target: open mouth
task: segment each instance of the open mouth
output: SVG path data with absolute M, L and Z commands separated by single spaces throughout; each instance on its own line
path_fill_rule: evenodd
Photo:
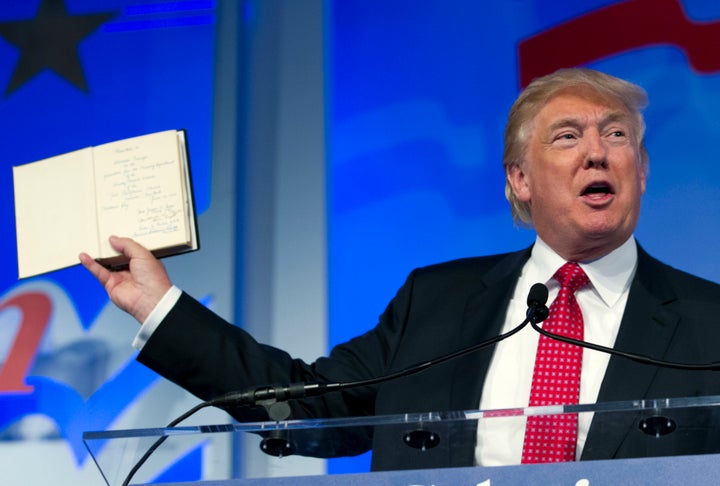
M 614 189 L 610 183 L 603 181 L 592 183 L 585 187 L 583 191 L 581 192 L 581 196 L 586 196 L 598 198 L 614 194 Z

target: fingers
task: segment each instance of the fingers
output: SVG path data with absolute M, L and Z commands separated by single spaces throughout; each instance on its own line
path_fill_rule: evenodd
M 104 286 L 107 282 L 110 277 L 110 271 L 104 267 L 97 262 L 88 254 L 83 252 L 84 253 L 80 253 L 79 258 L 82 265 L 94 275 L 97 280 Z

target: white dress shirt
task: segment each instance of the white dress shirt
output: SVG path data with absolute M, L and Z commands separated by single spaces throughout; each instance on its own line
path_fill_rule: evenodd
M 589 278 L 590 284 L 577 291 L 576 298 L 583 313 L 585 341 L 609 347 L 614 345 L 627 300 L 630 284 L 637 265 L 637 249 L 632 236 L 626 243 L 606 256 L 591 262 L 578 262 Z M 536 351 L 539 334 L 528 325 L 522 331 L 497 344 L 484 384 L 479 406 L 481 410 L 528 407 Z M 545 283 L 549 291 L 548 305 L 556 298 L 560 285 L 552 276 L 566 262 L 538 237 L 528 261 L 523 268 L 507 310 L 502 334 L 517 326 L 525 318 L 527 295 L 531 286 L 538 282 Z M 479 422 L 475 456 L 476 463 L 485 466 L 520 464 L 526 421 L 523 417 L 485 418 Z M 596 401 L 610 356 L 597 351 L 583 349 L 579 403 L 592 403 Z M 579 414 L 576 457 L 580 457 L 592 418 L 591 414 Z

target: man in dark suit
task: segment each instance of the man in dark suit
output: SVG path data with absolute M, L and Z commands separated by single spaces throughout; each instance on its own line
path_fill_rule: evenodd
M 718 360 L 714 347 L 720 335 L 715 317 L 720 313 L 720 286 L 668 267 L 645 253 L 633 239 L 646 182 L 648 158 L 643 144 L 645 95 L 641 88 L 594 70 L 563 70 L 532 82 L 511 108 L 505 135 L 506 192 L 517 223 L 534 226 L 539 238 L 531 248 L 520 252 L 459 260 L 414 270 L 382 315 L 375 329 L 335 348 L 330 355 L 311 364 L 292 359 L 286 352 L 259 344 L 244 331 L 224 321 L 172 285 L 161 263 L 137 243 L 125 238 L 110 238 L 114 248 L 131 259 L 128 271 L 109 272 L 83 253 L 80 260 L 103 284 L 113 301 L 143 324 L 138 338 L 139 360 L 204 400 L 259 384 L 297 382 L 344 382 L 379 377 L 507 332 L 524 319 L 527 291 L 534 282 L 548 283 L 551 302 L 560 290 L 553 273 L 566 262 L 578 263 L 590 282 L 575 293 L 584 321 L 585 340 L 669 361 L 706 363 Z M 532 386 L 538 334 L 528 328 L 495 346 L 393 382 L 291 402 L 292 418 L 355 416 L 409 412 L 527 407 Z M 397 447 L 393 429 L 379 431 L 372 437 L 348 433 L 342 441 L 308 442 L 299 446 L 304 453 L 328 456 L 359 453 L 373 446 L 375 468 L 518 464 L 523 450 L 524 422 L 481 421 L 476 431 L 464 431 L 426 452 Z M 578 395 L 579 403 L 720 394 L 720 381 L 712 372 L 665 369 L 586 349 L 582 355 Z M 635 417 L 599 414 L 580 417 L 571 450 L 576 458 L 593 459 L 717 451 L 715 431 L 694 419 L 681 421 L 679 430 L 658 442 L 638 431 Z M 228 408 L 238 420 L 267 419 L 264 409 Z

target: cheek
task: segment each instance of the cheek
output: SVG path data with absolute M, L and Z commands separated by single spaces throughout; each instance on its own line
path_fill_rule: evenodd
M 646 181 L 645 172 L 642 167 L 634 167 L 626 172 L 626 180 L 631 181 L 632 185 L 633 196 L 637 196 L 638 197 L 643 195 L 645 191 L 646 187 Z

